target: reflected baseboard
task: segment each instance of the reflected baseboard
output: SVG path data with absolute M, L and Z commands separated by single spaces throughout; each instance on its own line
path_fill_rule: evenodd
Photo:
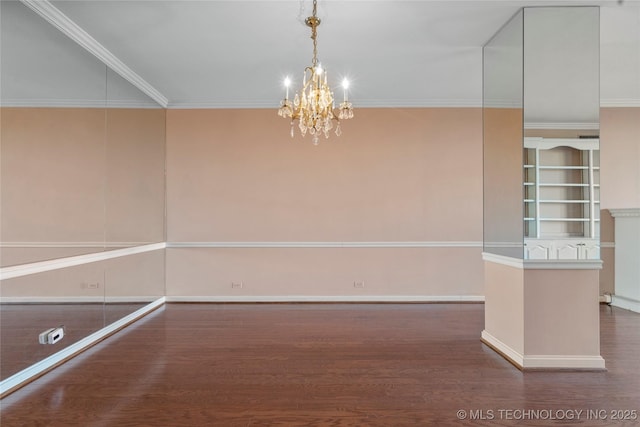
M 62 297 L 0 297 L 0 304 L 104 304 L 124 304 L 122 303 L 143 304 L 150 303 L 156 301 L 160 296 L 97 296 L 90 297 L 84 296 L 74 297 L 76 296 L 64 296 Z

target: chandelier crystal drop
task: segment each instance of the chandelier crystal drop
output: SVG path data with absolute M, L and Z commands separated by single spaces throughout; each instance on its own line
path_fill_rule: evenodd
M 295 135 L 294 127 L 296 121 L 300 132 L 304 138 L 307 132 L 311 135 L 314 146 L 318 144 L 320 134 L 328 138 L 335 122 L 335 131 L 336 136 L 341 136 L 340 121 L 353 118 L 353 106 L 348 100 L 348 79 L 343 79 L 344 100 L 339 104 L 336 115 L 334 95 L 327 82 L 327 72 L 321 66 L 317 58 L 317 29 L 321 21 L 317 16 L 317 0 L 313 0 L 313 15 L 307 18 L 304 23 L 311 28 L 311 38 L 313 42 L 313 54 L 312 65 L 304 69 L 303 82 L 300 92 L 295 94 L 293 101 L 289 100 L 289 87 L 292 81 L 287 77 L 285 81 L 285 97 L 281 102 L 278 115 L 282 117 L 291 119 L 291 138 Z

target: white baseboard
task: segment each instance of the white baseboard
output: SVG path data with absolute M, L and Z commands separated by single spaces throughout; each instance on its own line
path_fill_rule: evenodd
M 485 330 L 482 330 L 481 337 L 484 342 L 506 358 L 521 370 L 605 370 L 605 361 L 601 356 L 583 355 L 523 355 L 495 337 Z
M 540 370 L 551 369 L 561 369 L 600 370 L 605 370 L 605 361 L 601 356 L 561 355 L 531 355 L 524 357 L 524 369 L 536 369 Z
M 166 302 L 218 303 L 227 302 L 252 303 L 301 302 L 313 302 L 322 303 L 326 302 L 339 303 L 343 302 L 354 303 L 362 302 L 363 303 L 375 302 L 384 303 L 388 302 L 395 303 L 426 303 L 449 302 L 456 303 L 467 302 L 480 303 L 484 302 L 484 296 L 479 296 L 473 295 L 469 296 L 461 295 L 439 296 L 359 296 L 355 295 L 341 296 L 318 296 L 296 295 L 278 295 L 274 296 L 166 296 Z
M 10 392 L 15 390 L 35 378 L 52 369 L 63 362 L 88 348 L 159 307 L 165 303 L 164 296 L 134 312 L 71 345 L 48 357 L 13 375 L 1 381 L 0 382 L 0 397 L 3 397 Z
M 607 293 L 604 294 L 599 296 L 599 302 L 602 303 L 610 304 L 612 301 L 612 295 Z
M 520 353 L 509 346 L 485 330 L 481 331 L 481 338 L 484 342 L 510 361 L 512 363 L 519 368 L 522 369 L 524 365 L 524 356 Z
M 636 300 L 632 298 L 625 297 L 618 295 L 612 295 L 612 300 L 611 305 L 620 308 L 640 313 L 640 301 Z

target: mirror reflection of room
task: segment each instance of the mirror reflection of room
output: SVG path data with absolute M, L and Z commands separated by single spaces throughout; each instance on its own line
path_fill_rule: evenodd
M 524 12 L 527 25 L 524 26 L 524 117 L 523 148 L 524 255 L 524 259 L 567 260 L 600 260 L 600 242 L 599 79 L 599 10 L 593 7 L 576 8 L 526 8 Z
M 4 2 L 0 3 L 2 103 L 0 190 L 0 265 L 2 272 L 0 303 L 0 380 L 7 380 L 133 313 L 164 295 L 164 250 L 147 251 L 150 245 L 164 242 L 165 109 L 21 2 Z M 46 331 L 62 327 L 65 332 L 53 343 L 44 343 L 37 338 Z

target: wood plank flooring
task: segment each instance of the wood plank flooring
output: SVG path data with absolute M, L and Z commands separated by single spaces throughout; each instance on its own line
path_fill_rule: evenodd
M 633 418 L 632 411 L 640 412 L 640 315 L 601 305 L 602 354 L 607 363 L 607 372 L 521 372 L 479 341 L 484 322 L 484 305 L 478 304 L 168 304 L 52 372 L 2 400 L 0 418 L 1 427 L 16 426 L 455 426 L 548 426 L 552 425 L 607 426 L 639 426 L 640 420 L 611 420 L 617 414 Z

